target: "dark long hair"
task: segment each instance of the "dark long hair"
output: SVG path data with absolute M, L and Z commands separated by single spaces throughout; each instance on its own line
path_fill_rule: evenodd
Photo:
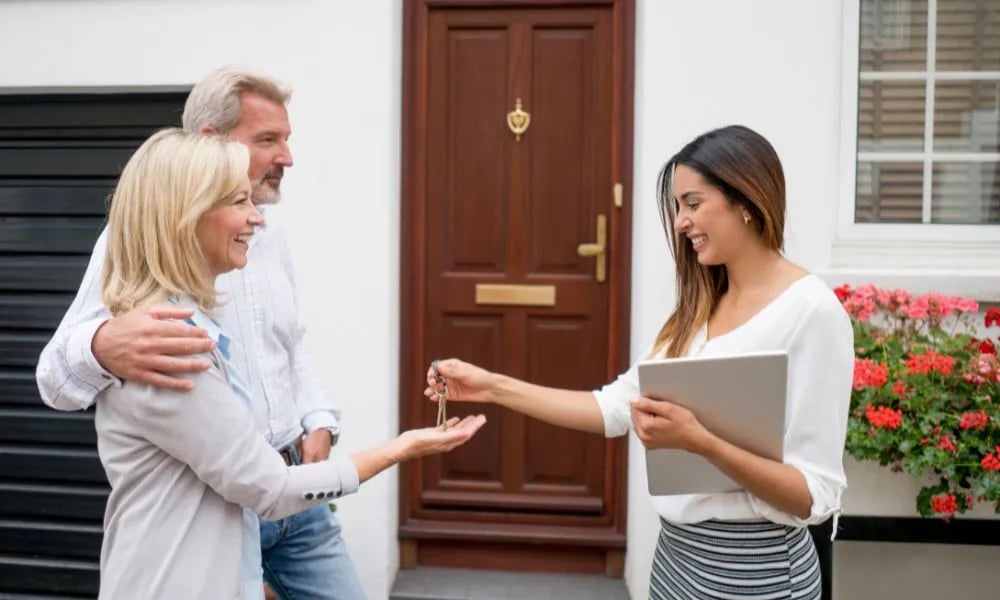
M 696 171 L 709 183 L 722 191 L 727 201 L 746 210 L 766 247 L 780 252 L 783 248 L 783 236 L 785 213 L 785 184 L 782 166 L 775 150 L 765 138 L 747 127 L 734 125 L 710 131 L 697 137 L 669 160 L 660 172 L 657 185 L 660 216 L 667 235 L 675 262 L 678 299 L 675 309 L 657 336 L 654 353 L 666 346 L 666 357 L 678 357 L 685 353 L 697 329 L 708 320 L 728 287 L 728 276 L 724 265 L 705 266 L 698 262 L 697 255 L 683 237 L 674 232 L 677 202 L 673 192 L 673 172 L 677 165 L 684 165 Z

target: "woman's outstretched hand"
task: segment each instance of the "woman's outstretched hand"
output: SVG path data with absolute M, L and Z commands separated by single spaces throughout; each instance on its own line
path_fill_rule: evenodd
M 428 455 L 447 452 L 467 442 L 487 422 L 484 415 L 474 415 L 463 419 L 455 418 L 448 420 L 447 427 L 443 425 L 431 428 L 414 429 L 404 432 L 394 439 L 373 448 L 353 453 L 351 457 L 357 470 L 359 482 L 367 481 L 382 471 L 400 462 Z
M 471 415 L 461 419 L 455 417 L 448 420 L 447 426 L 431 427 L 405 431 L 397 439 L 402 448 L 402 459 L 406 460 L 423 456 L 447 452 L 467 442 L 487 422 L 484 415 Z
M 429 399 L 436 402 L 447 390 L 447 399 L 453 401 L 484 402 L 490 402 L 493 388 L 497 377 L 492 373 L 475 365 L 456 359 L 446 359 L 436 363 L 437 372 L 434 365 L 429 368 L 427 374 L 427 387 L 424 393 Z M 444 379 L 444 385 L 439 381 L 438 374 Z

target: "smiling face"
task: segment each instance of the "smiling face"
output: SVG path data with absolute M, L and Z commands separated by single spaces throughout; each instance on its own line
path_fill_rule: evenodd
M 211 273 L 216 276 L 231 270 L 244 267 L 247 262 L 248 243 L 254 232 L 255 227 L 263 224 L 263 217 L 251 200 L 252 189 L 249 177 L 245 177 L 237 193 L 203 214 L 196 225 L 196 236 Z
M 254 185 L 253 200 L 254 204 L 273 203 L 280 201 L 280 186 L 284 173 L 284 168 L 294 165 L 288 142 L 291 132 L 287 110 L 284 105 L 252 92 L 245 92 L 240 97 L 240 118 L 237 126 L 227 134 L 246 145 L 250 152 L 250 165 L 249 176 Z
M 707 182 L 703 176 L 693 168 L 680 164 L 675 169 L 673 183 L 676 213 L 673 230 L 680 236 L 685 237 L 702 265 L 717 265 L 729 263 L 757 237 L 756 229 L 744 221 L 746 214 L 741 207 L 727 199 L 721 189 Z

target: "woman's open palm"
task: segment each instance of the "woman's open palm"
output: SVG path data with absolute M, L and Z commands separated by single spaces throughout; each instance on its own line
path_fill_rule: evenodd
M 406 459 L 447 452 L 465 443 L 472 438 L 475 434 L 487 421 L 484 415 L 471 415 L 461 419 L 454 417 L 447 422 L 447 426 L 432 427 L 410 430 L 401 434 L 399 438 L 406 448 Z

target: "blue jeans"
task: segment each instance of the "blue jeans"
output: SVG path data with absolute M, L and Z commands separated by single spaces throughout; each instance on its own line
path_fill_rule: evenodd
M 279 521 L 260 520 L 260 535 L 264 579 L 278 597 L 284 600 L 363 600 L 365 596 L 341 534 L 341 525 L 325 503 Z

